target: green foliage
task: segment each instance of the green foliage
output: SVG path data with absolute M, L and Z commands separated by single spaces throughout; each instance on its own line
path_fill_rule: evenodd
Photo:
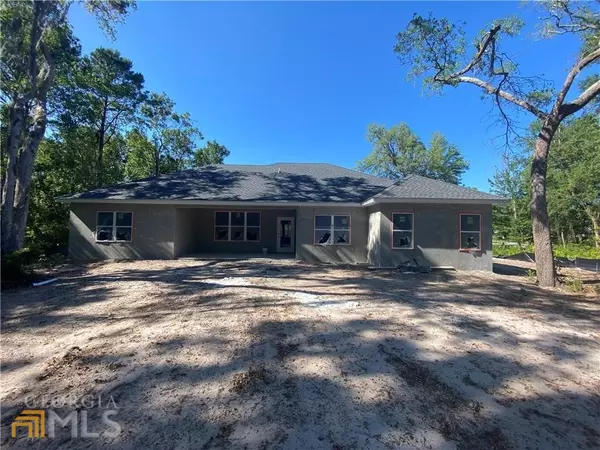
M 580 293 L 584 291 L 584 285 L 582 280 L 578 278 L 574 277 L 565 277 L 563 283 L 566 289 L 572 292 L 576 293 Z
M 462 174 L 468 169 L 469 165 L 457 147 L 449 143 L 441 133 L 434 133 L 428 148 L 404 122 L 389 129 L 377 124 L 371 124 L 368 129 L 367 139 L 373 146 L 372 152 L 364 159 L 358 162 L 359 170 L 376 175 L 394 179 L 398 179 L 410 174 L 416 174 L 452 183 L 459 184 Z
M 588 114 L 564 122 L 554 137 L 553 148 L 547 171 L 548 211 L 552 227 L 552 235 L 556 250 L 560 252 L 571 243 L 595 242 L 600 249 L 600 151 L 600 120 L 596 114 Z M 531 242 L 531 219 L 529 213 L 529 206 L 531 195 L 529 191 L 529 169 L 531 162 L 530 155 L 533 151 L 539 124 L 530 127 L 529 135 L 523 140 L 524 152 L 515 154 L 507 154 L 504 159 L 503 167 L 497 170 L 490 182 L 492 192 L 510 199 L 510 204 L 505 207 L 494 207 L 494 226 L 497 239 L 508 240 L 522 243 Z
M 465 43 L 464 22 L 453 23 L 444 18 L 437 19 L 430 14 L 427 18 L 415 14 L 404 31 L 397 33 L 397 40 L 394 50 L 403 64 L 410 64 L 411 68 L 408 74 L 409 80 L 433 72 L 436 76 L 427 76 L 424 80 L 425 85 L 437 90 L 443 86 L 437 81 L 437 77 L 448 77 L 458 69 L 462 63 L 465 53 Z
M 164 93 L 151 93 L 140 108 L 141 115 L 140 127 L 130 132 L 127 137 L 128 155 L 126 166 L 126 172 L 129 179 L 141 178 L 180 171 L 190 167 L 194 164 L 194 154 L 198 141 L 203 139 L 202 133 L 196 126 L 188 113 L 175 113 L 175 103 Z
M 554 245 L 554 256 L 560 258 L 573 259 L 577 258 L 592 259 L 600 259 L 600 249 L 588 244 L 567 243 L 565 246 L 559 245 Z M 492 248 L 494 256 L 504 257 L 518 254 L 523 252 L 534 253 L 535 250 L 533 244 L 530 243 L 521 245 L 508 245 L 503 242 L 494 242 Z
M 503 166 L 495 172 L 492 179 L 488 180 L 491 188 L 492 193 L 510 199 L 510 204 L 506 206 L 493 206 L 494 233 L 496 238 L 514 241 L 521 243 L 531 241 L 531 224 L 529 208 L 529 182 L 527 169 L 530 163 L 529 157 L 522 153 L 506 153 L 503 157 Z
M 194 152 L 193 163 L 193 167 L 200 167 L 213 164 L 223 164 L 226 157 L 229 156 L 230 152 L 225 146 L 219 144 L 214 140 L 212 141 L 208 141 L 205 147 L 198 149 Z
M 34 275 L 32 265 L 35 259 L 30 250 L 26 248 L 7 254 L 2 254 L 1 258 L 2 280 L 2 289 L 28 284 L 34 279 Z

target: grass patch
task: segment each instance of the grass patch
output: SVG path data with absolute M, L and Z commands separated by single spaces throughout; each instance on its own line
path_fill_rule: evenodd
M 555 243 L 553 247 L 555 257 L 571 259 L 579 258 L 592 259 L 600 259 L 600 249 L 590 245 L 580 244 L 568 244 L 564 247 L 560 244 Z M 534 253 L 534 248 L 533 244 L 521 245 L 507 245 L 503 243 L 493 243 L 493 254 L 496 256 L 510 256 L 524 252 Z

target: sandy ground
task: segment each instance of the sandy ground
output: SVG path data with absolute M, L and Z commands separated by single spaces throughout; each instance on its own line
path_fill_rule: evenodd
M 600 447 L 600 300 L 596 297 L 545 290 L 528 283 L 525 277 L 476 272 L 444 272 L 412 274 L 351 268 L 315 267 L 289 261 L 179 261 L 108 262 L 64 271 L 55 284 L 3 293 L 2 302 L 2 445 L 8 448 L 86 449 L 90 448 L 201 449 L 215 448 L 374 449 L 591 449 Z M 98 438 L 71 438 L 67 429 L 58 429 L 55 439 L 10 438 L 9 424 L 24 407 L 25 397 L 42 406 L 54 395 L 82 400 L 86 395 L 115 403 L 119 413 L 112 417 L 123 429 L 117 437 L 108 437 L 99 418 L 102 407 L 88 408 L 88 430 L 101 432 Z M 54 410 L 62 414 L 71 410 L 67 407 Z

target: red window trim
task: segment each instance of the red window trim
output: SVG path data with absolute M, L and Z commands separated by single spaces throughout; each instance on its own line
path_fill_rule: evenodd
M 464 252 L 477 251 L 481 251 L 483 240 L 483 231 L 482 233 L 483 225 L 483 214 L 479 211 L 462 211 L 458 213 L 458 245 L 459 251 Z M 479 248 L 462 248 L 462 241 L 461 216 L 463 215 L 480 215 L 480 222 L 479 233 L 480 237 L 479 242 Z
M 414 211 L 395 211 L 391 213 L 391 248 L 395 250 L 414 250 L 415 236 L 415 230 Z M 396 214 L 412 214 L 412 234 L 411 247 L 394 247 L 394 226 L 393 215 Z M 408 231 L 406 230 L 396 230 L 399 231 Z

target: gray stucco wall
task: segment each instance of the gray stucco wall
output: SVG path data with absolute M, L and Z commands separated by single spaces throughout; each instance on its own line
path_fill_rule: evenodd
M 368 262 L 372 265 L 379 265 L 381 254 L 380 238 L 381 232 L 381 216 L 380 211 L 381 209 L 379 204 L 377 204 L 368 208 L 369 219 L 368 226 L 367 255 Z
M 215 208 L 185 207 L 176 207 L 176 219 L 175 256 L 206 253 L 239 253 L 260 254 L 263 248 L 267 247 L 269 253 L 276 254 L 277 224 L 277 217 L 296 217 L 296 211 L 292 209 L 233 207 Z M 238 241 L 228 242 L 214 240 L 215 226 L 215 211 L 249 211 L 261 213 L 261 223 L 260 242 L 242 242 Z
M 112 259 L 170 259 L 174 257 L 174 235 L 175 210 L 173 206 L 131 204 L 71 203 L 70 210 L 69 254 L 71 258 L 79 260 Z M 132 242 L 126 243 L 95 242 L 95 236 L 97 215 L 98 211 L 109 211 L 132 212 L 133 229 L 132 234 Z
M 457 269 L 468 270 L 492 270 L 492 205 L 451 205 L 429 204 L 416 205 L 412 204 L 381 204 L 379 208 L 370 209 L 370 222 L 376 226 L 379 219 L 380 238 L 378 243 L 379 251 L 379 256 L 377 260 L 377 252 L 373 251 L 373 259 L 369 262 L 375 266 L 393 267 L 404 261 L 416 258 L 419 262 L 435 266 L 451 266 Z M 461 213 L 481 213 L 482 220 L 481 254 L 476 256 L 468 253 L 459 251 L 459 215 Z M 408 250 L 392 248 L 392 212 L 414 212 L 414 249 Z
M 298 207 L 296 239 L 296 258 L 311 262 L 348 263 L 367 263 L 367 242 L 369 219 L 367 208 L 357 208 L 335 207 Z M 314 245 L 314 216 L 320 214 L 351 215 L 350 238 L 351 245 Z
M 296 217 L 295 241 L 296 258 L 310 262 L 345 263 L 367 263 L 380 267 L 393 267 L 404 261 L 414 258 L 421 262 L 436 266 L 452 266 L 458 269 L 492 270 L 492 205 L 382 204 L 367 208 L 337 207 L 300 207 L 296 209 L 226 207 L 222 208 L 178 207 L 165 205 L 71 203 L 69 253 L 72 258 L 84 260 L 103 259 L 162 259 L 197 253 L 260 253 L 265 246 L 271 254 L 276 254 L 277 217 Z M 214 222 L 216 210 L 261 211 L 261 233 L 259 242 L 214 242 Z M 104 243 L 95 241 L 97 211 L 121 211 L 133 213 L 133 234 L 131 243 Z M 314 245 L 314 216 L 319 214 L 351 215 L 351 245 Z M 482 213 L 482 253 L 478 256 L 459 251 L 459 212 Z M 414 212 L 414 250 L 392 249 L 392 212 Z

